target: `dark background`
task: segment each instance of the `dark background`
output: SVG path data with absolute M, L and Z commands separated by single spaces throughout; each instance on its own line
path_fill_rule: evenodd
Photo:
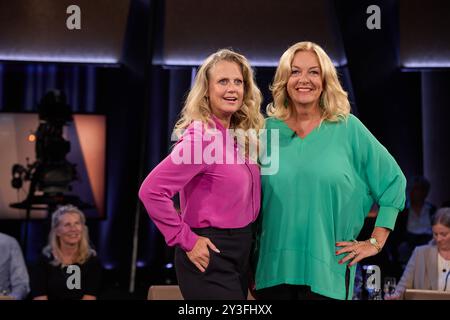
M 407 178 L 416 175 L 425 175 L 430 179 L 432 186 L 429 200 L 438 206 L 450 197 L 450 154 L 449 147 L 450 127 L 447 123 L 450 116 L 450 2 L 437 0 L 419 1 L 386 0 L 380 1 L 350 0 L 311 1 L 247 0 L 241 7 L 234 2 L 220 1 L 131 0 L 127 1 L 42 1 L 22 0 L 14 1 L 0 0 L 0 112 L 33 112 L 44 93 L 51 88 L 60 88 L 66 93 L 73 112 L 103 114 L 107 115 L 107 168 L 106 219 L 88 221 L 91 239 L 99 254 L 105 270 L 103 298 L 144 298 L 150 284 L 175 283 L 174 270 L 166 265 L 172 261 L 172 251 L 166 247 L 161 236 L 146 214 L 137 197 L 138 188 L 146 175 L 168 152 L 171 132 L 199 61 L 221 47 L 231 47 L 249 56 L 256 72 L 257 82 L 264 95 L 263 110 L 271 100 L 269 89 L 279 57 L 288 46 L 298 41 L 313 40 L 323 47 L 335 61 L 344 87 L 349 93 L 353 111 L 397 160 Z M 45 221 L 31 221 L 26 261 L 32 264 L 46 240 Z M 79 4 L 82 14 L 82 30 L 70 31 L 65 28 L 65 8 L 70 4 Z M 0 231 L 21 239 L 25 223 L 15 220 L 0 220 Z M 366 11 L 371 4 L 381 8 L 381 30 L 369 30 L 365 23 L 370 15 Z M 136 229 L 138 237 L 135 289 L 131 289 L 133 239 Z M 183 62 L 184 53 L 189 59 Z

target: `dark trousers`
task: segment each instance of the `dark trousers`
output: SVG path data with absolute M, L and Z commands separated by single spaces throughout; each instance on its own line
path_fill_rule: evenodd
M 284 284 L 275 286 L 261 289 L 256 291 L 256 299 L 259 300 L 334 300 L 334 299 L 321 295 L 312 292 L 309 286 L 301 285 L 295 285 Z
M 249 262 L 253 239 L 252 225 L 246 227 L 237 229 L 221 229 L 210 227 L 206 228 L 192 229 L 197 235 L 209 238 L 212 242 L 221 252 L 217 253 L 209 249 L 210 257 L 209 264 L 203 273 L 189 260 L 185 251 L 178 247 L 175 250 L 175 264 L 177 277 L 179 286 L 184 299 L 191 300 L 243 300 L 247 299 L 248 285 Z

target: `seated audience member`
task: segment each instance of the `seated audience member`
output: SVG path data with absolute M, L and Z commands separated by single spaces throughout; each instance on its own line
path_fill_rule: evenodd
M 71 205 L 67 205 L 59 208 L 52 214 L 51 229 L 49 235 L 48 245 L 43 250 L 41 258 L 31 273 L 31 295 L 34 300 L 93 300 L 97 299 L 100 287 L 101 267 L 100 263 L 95 251 L 90 247 L 89 242 L 88 230 L 85 224 L 86 220 L 84 214 L 77 208 Z
M 450 208 L 440 208 L 434 216 L 432 221 L 433 241 L 426 245 L 417 247 L 414 251 L 412 256 L 409 261 L 401 279 L 393 295 L 385 297 L 385 299 L 401 299 L 406 289 L 418 289 L 429 290 L 450 291 Z
M 7 296 L 17 300 L 24 299 L 29 292 L 29 277 L 20 246 L 14 238 L 0 232 L 0 296 Z
M 425 177 L 417 176 L 408 181 L 410 182 L 407 206 L 405 210 L 399 213 L 392 237 L 391 243 L 396 248 L 393 252 L 394 260 L 404 267 L 411 255 L 415 247 L 426 244 L 432 239 L 431 219 L 436 210 L 435 206 L 426 200 L 428 194 L 430 189 L 430 183 Z

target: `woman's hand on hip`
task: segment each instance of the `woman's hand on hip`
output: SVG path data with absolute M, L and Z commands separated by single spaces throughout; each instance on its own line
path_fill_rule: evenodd
M 220 252 L 216 247 L 211 241 L 210 239 L 205 237 L 199 236 L 192 250 L 186 253 L 189 259 L 201 272 L 205 272 L 205 271 L 209 264 L 210 256 L 209 252 L 208 247 L 215 252 L 220 253 Z
M 350 260 L 349 266 L 352 266 L 360 261 L 365 258 L 376 255 L 378 252 L 377 248 L 367 241 L 356 241 L 348 242 L 344 241 L 342 242 L 337 242 L 336 245 L 338 247 L 344 247 L 336 251 L 336 255 L 341 255 L 339 254 L 347 253 L 347 255 L 339 261 L 339 264 L 342 264 Z

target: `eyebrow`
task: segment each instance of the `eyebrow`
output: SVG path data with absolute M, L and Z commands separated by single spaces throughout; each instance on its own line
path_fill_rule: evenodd
M 218 81 L 225 80 L 237 80 L 244 81 L 244 79 L 242 78 L 234 78 L 222 77 L 218 79 Z
M 295 65 L 292 65 L 291 68 L 292 68 L 303 69 Z M 320 66 L 313 66 L 308 69 L 310 69 L 319 68 L 320 70 Z
M 63 224 L 77 223 L 82 222 L 80 220 L 76 220 L 78 221 L 66 222 Z

